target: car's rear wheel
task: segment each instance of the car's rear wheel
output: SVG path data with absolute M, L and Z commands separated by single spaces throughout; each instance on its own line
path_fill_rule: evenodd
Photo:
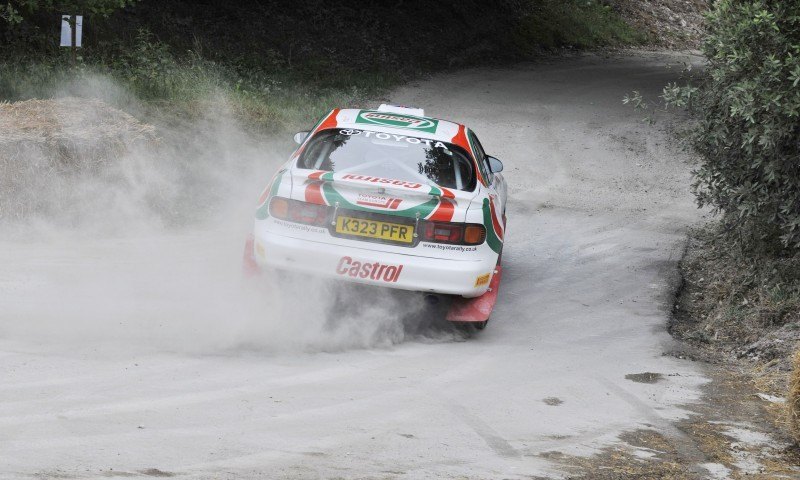
M 450 322 L 457 330 L 467 334 L 471 334 L 480 331 L 484 330 L 489 321 L 489 320 L 479 322 Z

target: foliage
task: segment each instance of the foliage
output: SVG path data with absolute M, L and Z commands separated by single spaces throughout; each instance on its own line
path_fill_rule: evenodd
M 696 172 L 695 190 L 700 206 L 708 205 L 723 213 L 724 222 L 744 246 L 764 252 L 788 254 L 800 248 L 800 128 L 800 76 L 800 4 L 794 0 L 718 0 L 707 16 L 708 35 L 703 48 L 708 61 L 707 75 L 699 87 L 670 85 L 663 92 L 668 104 L 685 107 L 696 113 L 700 123 L 693 140 L 703 158 Z
M 12 0 L 8 0 L 4 5 L 0 5 L 0 18 L 11 24 L 21 24 L 25 17 L 41 12 L 53 12 L 65 14 L 90 14 L 107 16 L 117 10 L 132 4 L 137 0 Z
M 11 24 L 17 24 L 22 22 L 23 18 L 15 6 L 9 2 L 5 4 L 0 4 L 0 20 L 3 20 Z

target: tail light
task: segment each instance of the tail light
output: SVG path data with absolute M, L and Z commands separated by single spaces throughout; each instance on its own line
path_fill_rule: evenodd
M 460 243 L 463 235 L 463 227 L 457 224 L 441 223 L 427 223 L 425 226 L 424 239 L 430 241 L 444 243 Z
M 288 219 L 289 204 L 288 206 L 289 200 L 284 198 L 279 197 L 275 197 L 270 201 L 269 211 L 270 215 L 276 218 L 282 219 L 284 220 Z
M 443 222 L 426 222 L 423 227 L 422 240 L 427 242 L 451 244 L 466 245 L 477 245 L 481 244 L 485 241 L 486 233 L 485 226 L 478 224 L 470 224 Z
M 325 205 L 321 205 L 289 199 L 281 197 L 273 197 L 269 207 L 270 215 L 278 219 L 311 225 L 324 226 L 328 223 L 329 215 L 329 207 Z
M 464 243 L 468 245 L 476 245 L 481 244 L 485 241 L 486 235 L 486 228 L 482 225 L 478 225 L 470 224 L 465 227 Z

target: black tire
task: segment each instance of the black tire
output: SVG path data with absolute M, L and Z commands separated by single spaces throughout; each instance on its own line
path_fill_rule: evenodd
M 451 322 L 455 329 L 459 331 L 469 335 L 475 333 L 475 332 L 484 330 L 489 320 L 481 322 Z

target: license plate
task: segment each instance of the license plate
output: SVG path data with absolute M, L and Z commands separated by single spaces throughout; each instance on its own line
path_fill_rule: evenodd
M 345 216 L 338 216 L 336 220 L 336 232 L 340 234 L 357 236 L 408 243 L 413 243 L 413 226 L 393 223 L 370 220 Z

